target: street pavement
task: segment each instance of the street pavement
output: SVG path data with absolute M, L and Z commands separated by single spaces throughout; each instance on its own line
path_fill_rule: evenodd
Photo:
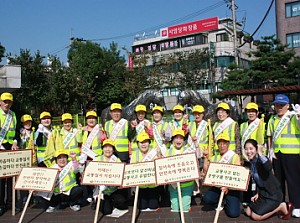
M 94 222 L 94 217 L 95 211 L 91 209 L 89 205 L 82 208 L 80 212 L 75 212 L 68 208 L 58 210 L 53 213 L 46 213 L 45 210 L 48 207 L 45 205 L 32 205 L 27 209 L 22 223 L 61 223 L 63 222 L 70 223 L 68 222 L 77 223 Z M 137 213 L 136 223 L 180 223 L 180 213 L 171 213 L 169 207 L 165 207 L 156 212 L 143 212 Z M 187 213 L 184 213 L 186 223 L 195 223 L 205 222 L 213 223 L 216 211 L 212 208 L 204 208 L 199 197 L 197 197 L 193 203 L 191 212 Z M 98 223 L 108 223 L 112 222 L 123 223 L 130 223 L 132 215 L 132 206 L 130 206 L 128 213 L 119 218 L 114 218 L 103 216 L 99 213 Z M 238 218 L 233 219 L 226 216 L 224 210 L 219 213 L 220 215 L 218 221 L 220 223 L 237 223 L 235 222 L 244 223 L 254 222 L 243 214 Z M 21 216 L 21 212 L 17 212 L 15 216 L 11 216 L 11 209 L 2 216 L 0 218 L 0 223 L 14 223 L 18 222 Z M 285 221 L 280 219 L 276 216 L 274 216 L 269 219 L 264 221 L 266 223 L 293 222 L 299 222 L 300 219 L 295 218 L 291 218 Z

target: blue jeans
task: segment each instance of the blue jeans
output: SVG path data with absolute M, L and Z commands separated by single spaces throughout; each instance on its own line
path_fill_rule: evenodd
M 228 217 L 235 218 L 239 217 L 240 215 L 241 210 L 240 207 L 240 192 L 238 191 L 232 190 L 228 190 L 230 191 L 226 194 L 228 195 L 224 195 L 225 204 L 224 208 L 226 213 Z M 213 187 L 204 195 L 203 199 L 204 203 L 210 205 L 217 205 L 218 203 L 221 192 L 220 188 Z

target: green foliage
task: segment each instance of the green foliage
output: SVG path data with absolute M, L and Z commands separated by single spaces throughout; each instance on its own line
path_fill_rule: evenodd
M 5 47 L 1 45 L 1 42 L 0 45 L 0 61 L 1 63 L 2 59 L 4 56 L 5 51 Z
M 279 40 L 272 36 L 266 36 L 268 37 L 263 37 L 258 46 L 257 50 L 250 55 L 255 57 L 249 69 L 242 70 L 238 68 L 233 68 L 228 74 L 226 79 L 222 83 L 220 87 L 224 90 L 256 89 L 261 88 L 281 86 L 292 85 L 296 83 L 297 73 L 299 73 L 300 65 L 300 58 L 295 56 L 295 52 L 292 50 L 286 48 L 286 45 L 282 45 Z

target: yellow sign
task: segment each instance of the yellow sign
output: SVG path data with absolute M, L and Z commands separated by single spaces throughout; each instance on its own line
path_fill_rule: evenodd
M 222 187 L 223 186 L 231 188 L 237 190 L 247 191 L 249 178 L 249 170 L 242 166 L 240 166 L 229 164 L 219 163 L 215 163 L 211 162 L 209 166 L 204 182 L 204 185 L 213 186 L 218 186 Z
M 0 152 L 0 178 L 5 177 L 10 177 L 14 176 L 19 175 L 23 167 L 31 167 L 32 159 L 32 151 L 30 150 L 16 150 L 14 151 L 6 151 Z
M 156 184 L 155 175 L 154 164 L 153 160 L 152 162 L 143 162 L 139 163 L 129 164 L 125 166 L 125 171 L 123 183 L 123 187 L 139 186 L 144 185 Z
M 23 168 L 17 180 L 15 187 L 16 190 L 29 190 L 46 192 L 50 192 L 54 189 L 54 185 L 56 181 L 58 174 L 58 169 L 50 168 Z
M 83 174 L 82 184 L 91 185 L 97 185 L 116 186 L 121 186 L 123 181 L 124 169 L 125 163 L 105 162 L 95 162 L 93 161 L 88 163 Z
M 197 157 L 196 157 L 195 153 L 190 153 L 186 154 L 183 154 L 155 160 L 156 181 L 158 185 L 167 184 L 178 182 L 183 182 L 201 178 L 200 177 L 200 176 Z

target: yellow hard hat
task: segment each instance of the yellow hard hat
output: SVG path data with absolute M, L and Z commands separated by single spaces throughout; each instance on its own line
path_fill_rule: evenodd
M 21 122 L 32 121 L 33 120 L 31 116 L 27 114 L 24 114 L 21 118 Z
M 230 110 L 230 109 L 229 105 L 225 102 L 222 102 L 217 105 L 217 109 L 220 108 L 224 109 L 225 110 Z
M 156 106 L 152 108 L 152 112 L 157 111 L 159 111 L 163 113 L 163 107 L 159 106 Z
M 103 145 L 101 146 L 110 145 L 114 147 L 115 147 L 115 145 L 114 141 L 110 139 L 107 139 L 103 141 Z
M 69 113 L 64 113 L 62 116 L 62 122 L 64 122 L 66 120 L 73 120 L 73 118 L 71 114 Z
M 146 140 L 150 140 L 150 139 L 149 135 L 145 132 L 140 132 L 142 133 L 139 133 L 136 139 L 138 142 L 142 142 Z
M 228 135 L 228 134 L 221 133 L 217 138 L 217 142 L 220 140 L 224 140 L 229 142 L 230 140 L 229 136 Z
M 135 112 L 143 111 L 146 112 L 146 106 L 144 105 L 140 105 L 142 104 L 138 105 L 135 107 Z
M 201 105 L 195 105 L 193 108 L 192 112 L 195 113 L 193 112 L 203 113 L 205 111 L 203 106 Z
M 1 94 L 1 100 L 4 101 L 6 100 L 13 101 L 13 95 L 11 93 L 5 92 Z
M 175 110 L 179 110 L 183 112 L 184 112 L 184 109 L 182 105 L 177 105 L 173 107 L 173 113 Z
M 97 113 L 94 111 L 88 111 L 86 114 L 86 118 L 90 116 L 96 117 L 97 119 Z
M 121 104 L 117 103 L 112 103 L 110 107 L 110 109 L 111 111 L 117 109 L 122 110 L 122 108 Z
M 185 137 L 184 131 L 181 129 L 177 129 L 173 131 L 172 136 L 173 137 L 178 135 L 182 135 L 180 136 Z
M 60 155 L 67 155 L 68 157 L 68 151 L 65 149 L 59 149 L 55 151 L 55 153 L 54 157 L 56 157 L 56 158 Z
M 258 111 L 258 105 L 256 103 L 252 102 L 251 102 L 247 104 L 245 109 L 247 110 L 252 109 L 256 109 L 254 110 Z
M 42 119 L 46 117 L 50 117 L 51 119 L 51 114 L 48 112 L 45 111 L 40 114 L 40 119 Z

